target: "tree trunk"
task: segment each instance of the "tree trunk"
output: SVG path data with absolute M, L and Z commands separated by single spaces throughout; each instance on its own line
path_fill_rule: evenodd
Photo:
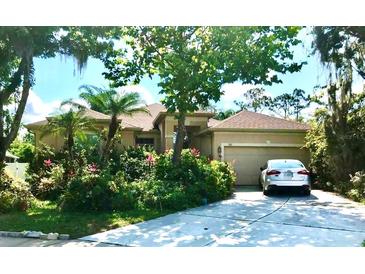
M 67 140 L 67 146 L 70 158 L 72 160 L 74 159 L 73 155 L 73 151 L 74 141 L 73 134 L 71 131 L 68 135 Z
M 117 116 L 113 115 L 110 122 L 109 126 L 107 139 L 102 153 L 101 160 L 107 160 L 109 156 L 109 152 L 112 141 L 118 129 L 118 123 Z
M 0 175 L 1 175 L 6 165 L 5 162 L 6 153 L 6 149 L 4 149 L 5 147 L 0 144 Z
M 0 136 L 0 174 L 5 166 L 5 158 L 6 152 L 10 145 L 14 140 L 17 136 L 20 125 L 28 98 L 31 85 L 32 56 L 24 57 L 23 58 L 20 66 L 24 66 L 23 71 L 23 80 L 21 97 L 11 125 L 9 133 L 5 137 L 4 134 L 3 111 L 4 105 L 6 98 L 1 97 L 1 102 L 0 106 L 1 108 L 0 112 L 1 126 L 0 132 L 2 133 Z M 7 91 L 8 95 L 12 93 L 16 90 L 12 91 Z M 17 70 L 21 72 L 21 69 Z
M 185 118 L 186 118 L 184 113 L 180 113 L 178 119 L 178 123 L 176 139 L 174 146 L 173 156 L 172 160 L 175 165 L 178 165 L 180 162 L 181 158 L 181 154 L 183 147 L 185 135 Z

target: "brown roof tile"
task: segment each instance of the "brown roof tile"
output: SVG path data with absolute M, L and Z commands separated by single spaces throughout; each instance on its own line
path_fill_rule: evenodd
M 270 116 L 264 114 L 247 111 L 244 110 L 212 126 L 213 129 L 219 129 L 217 128 L 226 129 L 277 129 L 282 130 L 308 130 L 309 126 L 305 124 Z
M 124 115 L 118 116 L 120 117 L 118 118 L 122 120 L 122 124 L 124 122 L 134 126 L 142 128 L 143 131 L 148 131 L 153 129 L 154 127 L 153 122 L 157 115 L 161 112 L 166 111 L 165 107 L 162 104 L 156 103 L 153 104 L 148 105 L 145 107 L 149 110 L 150 114 L 141 112 L 133 114 L 132 116 Z
M 212 118 L 211 117 L 208 121 L 208 127 L 212 127 L 216 125 L 222 121 Z

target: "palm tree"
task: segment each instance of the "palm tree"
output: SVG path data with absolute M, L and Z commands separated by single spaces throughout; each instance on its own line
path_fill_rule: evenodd
M 144 106 L 142 106 L 143 102 L 139 94 L 135 92 L 127 93 L 122 94 L 111 88 L 107 89 L 97 87 L 90 85 L 84 85 L 79 88 L 82 92 L 79 97 L 83 99 L 89 104 L 91 109 L 111 116 L 109 124 L 107 139 L 104 147 L 102 155 L 102 159 L 106 159 L 108 157 L 113 138 L 118 131 L 120 119 L 117 118 L 121 115 L 132 115 L 139 112 L 149 113 L 149 110 Z
M 76 136 L 81 138 L 85 138 L 85 130 L 90 130 L 94 129 L 93 125 L 92 120 L 87 117 L 83 116 L 84 107 L 80 106 L 75 110 L 72 106 L 69 111 L 55 116 L 49 119 L 48 125 L 43 126 L 43 131 L 41 137 L 51 134 L 56 135 L 64 135 L 66 142 L 66 147 L 69 153 L 70 158 L 73 159 L 73 147 L 75 142 L 74 139 Z M 69 102 L 63 102 L 61 105 L 69 104 Z

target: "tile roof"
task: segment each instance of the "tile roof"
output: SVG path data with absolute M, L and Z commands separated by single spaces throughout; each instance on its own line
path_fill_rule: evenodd
M 211 117 L 208 121 L 208 127 L 212 127 L 221 122 L 222 121 L 212 118 Z
M 211 127 L 213 129 L 268 129 L 291 130 L 308 130 L 309 126 L 305 124 L 280 118 L 270 116 L 263 114 L 248 111 L 244 110 L 216 124 Z
M 133 114 L 133 116 L 123 115 L 119 116 L 118 118 L 122 120 L 122 124 L 124 122 L 134 126 L 137 127 L 142 128 L 143 131 L 148 131 L 153 129 L 154 127 L 153 122 L 154 120 L 160 112 L 166 111 L 165 107 L 162 104 L 156 103 L 148 105 L 145 107 L 149 110 L 150 114 L 141 112 Z

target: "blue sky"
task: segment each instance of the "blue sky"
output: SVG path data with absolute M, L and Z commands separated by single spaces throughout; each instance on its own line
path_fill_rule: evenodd
M 61 101 L 66 99 L 77 98 L 79 93 L 78 88 L 84 84 L 90 84 L 98 86 L 106 86 L 107 82 L 102 75 L 104 68 L 102 61 L 94 59 L 89 59 L 87 66 L 81 74 L 78 73 L 74 60 L 70 57 L 58 56 L 54 58 L 35 60 L 35 84 L 32 88 L 32 92 L 30 97 L 24 118 L 25 123 L 36 121 L 42 119 L 46 116 L 55 111 Z M 295 60 L 300 61 L 307 61 L 308 64 L 304 66 L 300 72 L 284 75 L 280 77 L 283 83 L 265 87 L 268 93 L 275 96 L 285 92 L 290 92 L 295 88 L 300 88 L 309 93 L 313 92 L 313 87 L 325 82 L 325 73 L 316 56 L 309 56 L 311 38 L 305 31 L 299 35 L 305 44 L 295 47 Z M 158 77 L 154 77 L 153 79 L 145 78 L 138 86 L 128 87 L 124 90 L 140 92 L 146 103 L 158 102 L 163 96 L 159 94 Z M 242 86 L 240 83 L 233 83 L 222 86 L 225 93 L 221 100 L 215 105 L 221 109 L 235 108 L 233 101 L 238 99 L 244 92 L 253 86 L 247 85 Z

